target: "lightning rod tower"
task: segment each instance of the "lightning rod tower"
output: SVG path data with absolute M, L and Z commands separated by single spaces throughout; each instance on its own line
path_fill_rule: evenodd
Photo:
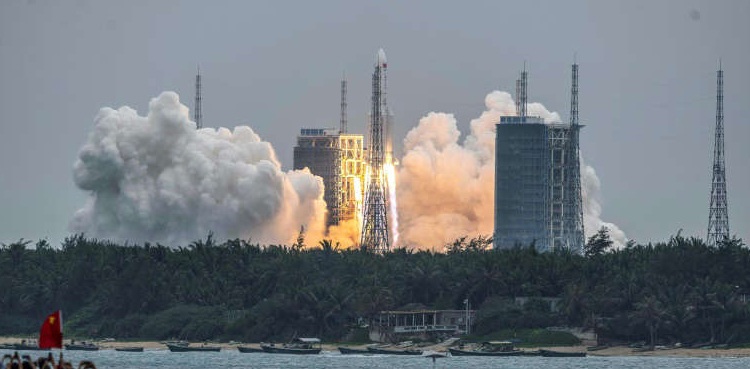
M 385 87 L 387 64 L 384 51 L 380 49 L 377 55 L 375 69 L 372 76 L 372 99 L 368 155 L 368 163 L 370 174 L 369 182 L 367 183 L 363 216 L 363 225 L 361 239 L 361 246 L 368 250 L 379 253 L 387 252 L 390 248 L 390 243 L 386 199 L 386 181 L 384 169 L 385 154 L 384 141 L 384 126 L 387 109 L 385 95 Z
M 720 61 L 717 76 L 716 111 L 714 146 L 712 176 L 712 186 L 710 200 L 709 218 L 707 236 L 707 244 L 710 246 L 716 246 L 729 237 L 728 203 L 727 199 L 724 142 L 723 90 L 723 72 Z
M 341 81 L 341 97 L 340 128 L 340 134 L 346 134 L 348 129 L 347 114 L 347 82 L 345 74 Z
M 578 75 L 579 65 L 574 61 L 571 70 L 571 102 L 569 122 L 570 126 L 570 135 L 569 139 L 570 143 L 569 158 L 568 158 L 571 169 L 568 173 L 572 195 L 565 199 L 569 201 L 568 208 L 571 214 L 566 220 L 572 223 L 565 228 L 573 233 L 568 238 L 577 252 L 581 252 L 585 241 L 584 232 L 583 211 L 581 185 L 580 156 L 580 145 L 579 141 L 581 126 L 579 122 L 579 109 L 578 98 L 579 92 Z
M 527 117 L 528 89 L 527 91 L 528 83 L 528 73 L 526 69 L 526 64 L 524 61 L 524 67 L 521 73 L 520 84 L 520 94 L 519 98 L 520 102 L 519 108 L 520 108 L 519 116 L 523 117 Z
M 202 129 L 202 104 L 201 85 L 201 81 L 200 66 L 198 66 L 195 85 L 196 86 L 194 114 L 194 120 L 196 124 L 197 129 Z

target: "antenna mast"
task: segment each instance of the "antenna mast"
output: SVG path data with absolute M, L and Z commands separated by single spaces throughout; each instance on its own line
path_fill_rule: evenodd
M 717 75 L 716 114 L 714 150 L 714 155 L 712 175 L 712 185 L 710 201 L 709 219 L 707 235 L 707 244 L 710 246 L 717 246 L 729 237 L 728 202 L 727 197 L 726 182 L 724 142 L 723 88 L 723 73 L 720 60 Z
M 202 104 L 201 85 L 201 81 L 200 66 L 198 66 L 195 85 L 196 87 L 195 101 L 194 114 L 194 120 L 196 124 L 196 128 L 199 129 L 203 128 L 202 121 Z
M 347 83 L 346 76 L 344 75 L 341 82 L 341 100 L 340 133 L 344 134 L 347 133 L 348 128 L 347 113 Z
M 524 62 L 524 68 L 521 74 L 520 87 L 520 117 L 527 117 L 527 93 L 528 73 L 526 70 L 526 65 Z
M 581 184 L 580 155 L 580 131 L 581 127 L 579 123 L 579 107 L 578 100 L 579 90 L 578 75 L 579 67 L 575 60 L 571 70 L 572 81 L 571 86 L 570 129 L 570 136 L 569 165 L 573 168 L 570 168 L 569 173 L 573 194 L 567 198 L 570 200 L 569 212 L 573 218 L 567 221 L 572 221 L 572 227 L 565 227 L 573 232 L 568 239 L 573 244 L 568 246 L 573 247 L 577 252 L 581 253 L 585 240 Z

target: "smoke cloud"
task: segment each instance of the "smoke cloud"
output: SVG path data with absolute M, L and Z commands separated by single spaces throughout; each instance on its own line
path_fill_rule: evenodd
M 323 201 L 323 181 L 306 170 L 283 172 L 271 144 L 263 141 L 249 126 L 237 126 L 234 130 L 205 128 L 198 130 L 188 115 L 188 108 L 181 104 L 175 92 L 165 92 L 150 101 L 148 115 L 144 117 L 129 107 L 101 109 L 95 119 L 95 124 L 74 165 L 74 181 L 79 188 L 91 193 L 85 205 L 75 213 L 70 225 L 71 230 L 91 236 L 131 242 L 159 242 L 171 245 L 183 244 L 205 237 L 211 231 L 220 239 L 241 238 L 267 244 L 290 244 L 296 238 L 301 226 L 305 226 L 308 245 L 315 242 L 323 235 L 326 206 Z
M 404 141 L 404 152 L 397 178 L 401 241 L 402 246 L 440 250 L 447 243 L 463 236 L 491 235 L 494 227 L 494 176 L 495 126 L 500 116 L 515 115 L 515 105 L 511 95 L 505 92 L 494 91 L 485 97 L 486 111 L 470 122 L 470 132 L 461 145 L 457 122 L 453 115 L 433 112 L 422 118 L 417 126 L 408 133 Z M 587 236 L 596 232 L 603 225 L 609 226 L 613 240 L 622 245 L 625 241 L 625 235 L 616 225 L 601 221 L 600 183 L 593 168 L 582 165 L 582 183 L 585 229 Z M 528 115 L 541 116 L 548 122 L 561 120 L 557 113 L 548 111 L 541 103 L 528 104 Z

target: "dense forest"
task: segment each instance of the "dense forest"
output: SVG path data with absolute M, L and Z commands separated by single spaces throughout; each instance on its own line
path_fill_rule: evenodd
M 0 247 L 0 334 L 33 334 L 46 314 L 62 308 L 67 336 L 155 339 L 286 340 L 295 334 L 317 336 L 330 340 L 343 340 L 378 311 L 402 309 L 464 309 L 464 298 L 478 311 L 473 330 L 479 336 L 501 330 L 556 326 L 573 326 L 595 329 L 603 339 L 622 341 L 750 343 L 750 307 L 744 298 L 750 290 L 750 251 L 737 239 L 728 240 L 718 247 L 707 247 L 702 240 L 677 236 L 664 243 L 641 245 L 631 243 L 621 249 L 613 249 L 605 228 L 589 239 L 583 256 L 564 252 L 539 253 L 532 247 L 493 251 L 489 237 L 463 238 L 445 246 L 444 252 L 397 250 L 381 255 L 357 249 L 340 249 L 329 241 L 305 246 L 302 238 L 294 246 L 261 246 L 237 239 L 218 244 L 210 237 L 178 249 L 157 245 L 124 246 L 79 235 L 66 239 L 58 249 L 41 240 L 34 245 L 23 240 Z M 553 309 L 541 297 L 560 297 L 559 309 Z M 531 297 L 524 306 L 518 305 L 514 297 Z

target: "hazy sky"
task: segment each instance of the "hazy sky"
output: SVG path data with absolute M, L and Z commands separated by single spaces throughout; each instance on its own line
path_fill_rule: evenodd
M 397 143 L 428 111 L 454 112 L 463 131 L 484 109 L 484 95 L 496 89 L 514 92 L 517 75 L 525 60 L 529 71 L 529 98 L 568 118 L 570 66 L 575 53 L 580 64 L 580 118 L 585 125 L 581 145 L 585 160 L 595 168 L 602 183 L 604 219 L 620 226 L 630 238 L 640 242 L 664 240 L 682 228 L 684 235 L 706 236 L 715 114 L 715 72 L 720 57 L 725 71 L 725 119 L 730 231 L 750 242 L 750 171 L 747 163 L 750 156 L 750 1 L 380 1 L 374 2 L 346 1 L 7 1 L 0 4 L 0 242 L 47 238 L 55 245 L 68 234 L 68 222 L 87 196 L 72 183 L 72 165 L 100 107 L 129 105 L 145 115 L 149 100 L 165 90 L 177 91 L 185 105 L 192 107 L 195 68 L 200 63 L 204 87 L 204 125 L 214 127 L 247 124 L 274 146 L 285 169 L 291 169 L 294 138 L 300 127 L 338 126 L 340 77 L 344 71 L 349 78 L 349 131 L 362 132 L 370 98 L 370 75 L 377 48 L 384 47 L 389 59 L 388 101 L 395 114 Z

